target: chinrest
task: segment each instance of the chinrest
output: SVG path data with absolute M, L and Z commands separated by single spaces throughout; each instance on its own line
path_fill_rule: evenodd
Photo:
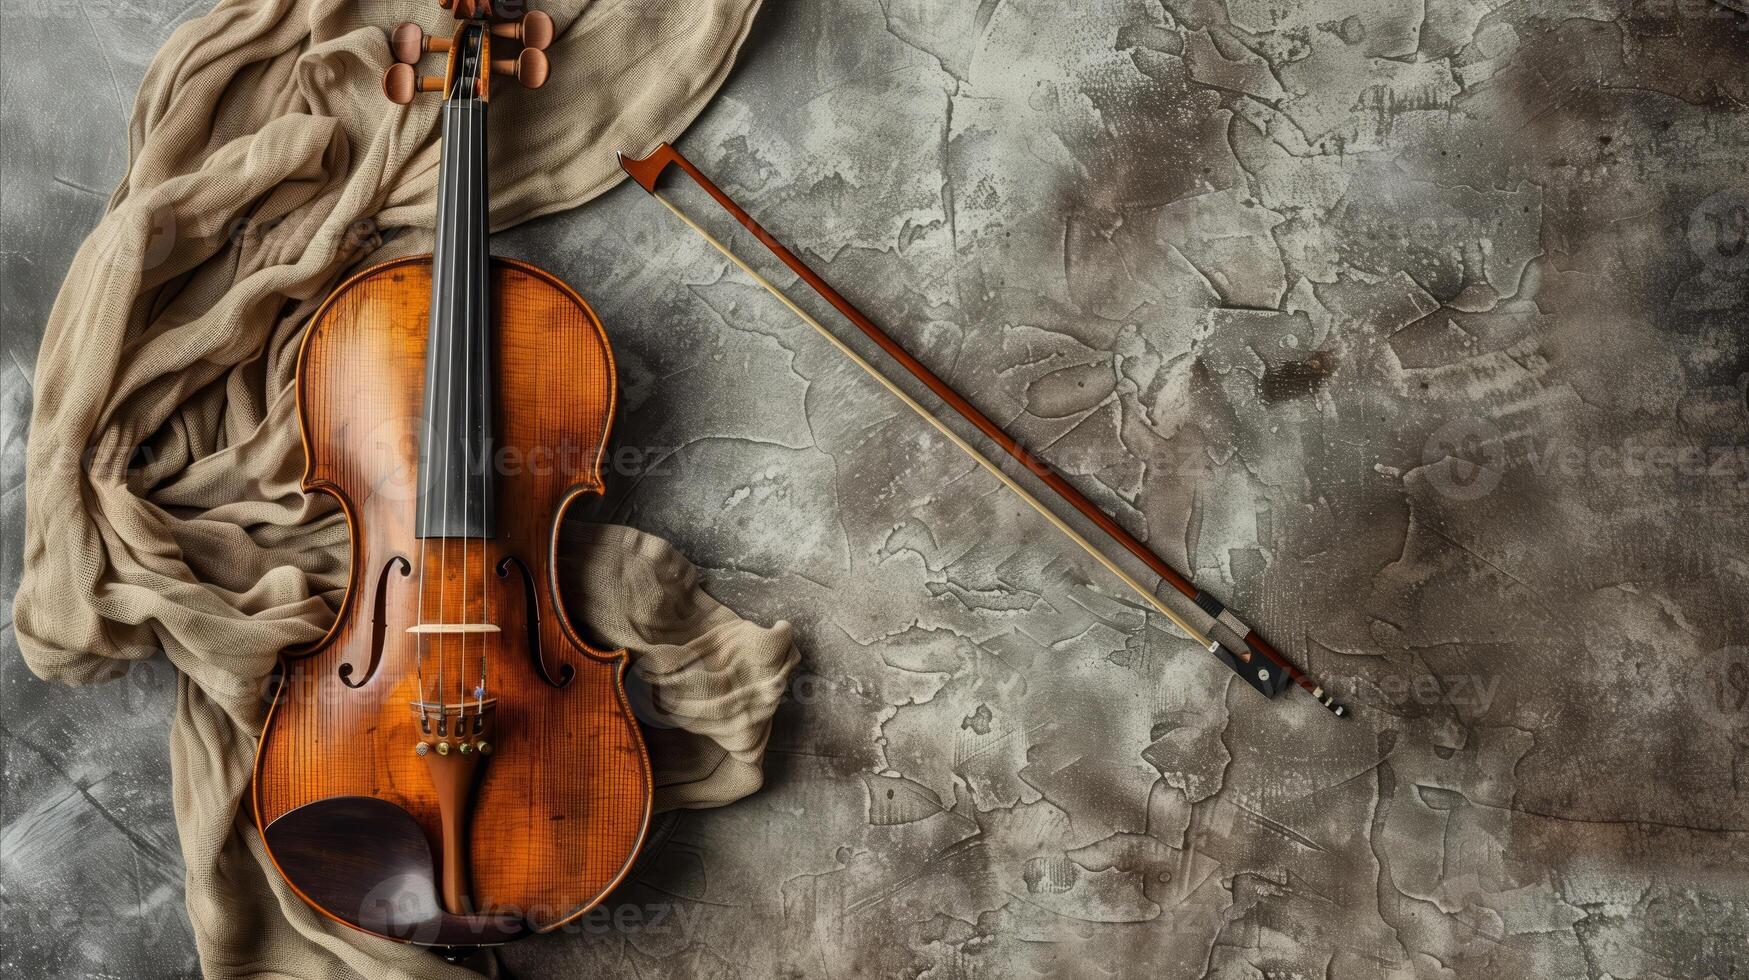
M 444 911 L 437 895 L 437 871 L 427 837 L 413 816 L 392 802 L 364 796 L 339 796 L 315 801 L 288 811 L 268 825 L 264 835 L 271 855 L 283 875 L 303 898 L 331 917 L 379 935 L 419 945 L 469 947 L 502 944 L 533 931 L 520 915 L 510 912 L 459 915 Z

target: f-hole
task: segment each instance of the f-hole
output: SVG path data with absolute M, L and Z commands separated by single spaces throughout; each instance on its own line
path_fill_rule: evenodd
M 371 622 L 370 658 L 361 677 L 356 681 L 352 680 L 356 668 L 349 662 L 343 662 L 338 669 L 338 674 L 343 683 L 352 688 L 360 688 L 371 679 L 381 661 L 388 626 L 386 611 L 387 587 L 391 572 L 398 570 L 402 577 L 410 576 L 411 566 L 406 558 L 396 555 L 385 564 L 377 575 Z
M 502 578 L 508 578 L 509 570 L 513 565 L 520 573 L 525 599 L 525 620 L 528 637 L 528 647 L 538 674 L 546 683 L 555 688 L 563 688 L 575 678 L 575 668 L 569 664 L 561 664 L 557 679 L 549 672 L 544 656 L 541 639 L 540 607 L 537 589 L 532 573 L 523 561 L 515 555 L 508 555 L 497 564 L 497 573 Z

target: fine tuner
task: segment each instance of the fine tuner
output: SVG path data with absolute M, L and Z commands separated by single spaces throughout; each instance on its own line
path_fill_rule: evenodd
M 482 45 L 494 74 L 511 77 L 525 88 L 536 89 L 545 84 L 550 74 L 550 63 L 544 52 L 556 35 L 550 15 L 540 11 L 530 11 L 517 20 L 492 21 Z M 448 54 L 455 49 L 455 39 L 428 36 L 419 25 L 409 22 L 397 25 L 390 33 L 389 43 L 395 62 L 383 75 L 383 92 L 391 102 L 408 105 L 418 93 L 446 91 L 447 77 L 419 76 L 414 67 L 427 54 Z M 492 39 L 521 44 L 521 49 L 514 58 L 492 58 L 489 53 Z M 481 77 L 477 82 L 482 99 L 487 96 L 487 78 Z M 475 4 L 457 0 L 472 10 L 481 9 Z M 445 73 L 453 74 L 453 62 Z

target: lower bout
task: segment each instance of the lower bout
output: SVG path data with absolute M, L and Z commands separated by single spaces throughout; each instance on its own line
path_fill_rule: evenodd
M 495 724 L 475 732 L 473 721 L 447 726 L 441 739 L 409 710 L 406 720 L 387 710 L 374 724 L 330 726 L 333 731 L 316 732 L 326 713 L 279 702 L 264 729 L 252 794 L 257 820 L 276 868 L 307 901 L 337 921 L 389 938 L 429 945 L 452 945 L 463 932 L 473 946 L 558 927 L 590 909 L 625 876 L 642 845 L 651 812 L 651 777 L 642 736 L 618 689 L 618 665 L 590 664 L 575 681 L 593 688 L 609 673 L 614 711 L 592 710 L 537 726 L 513 704 L 498 704 Z

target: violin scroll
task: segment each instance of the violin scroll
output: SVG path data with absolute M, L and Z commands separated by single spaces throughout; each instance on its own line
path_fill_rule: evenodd
M 446 10 L 452 10 L 458 20 L 470 20 L 480 17 L 489 18 L 493 16 L 491 0 L 439 0 L 439 6 Z
M 399 24 L 389 32 L 388 41 L 395 64 L 384 72 L 383 91 L 389 101 L 406 106 L 421 92 L 447 92 L 456 67 L 456 58 L 470 25 L 481 19 L 491 21 L 477 42 L 480 56 L 489 59 L 493 73 L 512 77 L 528 90 L 542 87 L 550 75 L 550 63 L 545 52 L 555 38 L 556 28 L 549 14 L 532 10 L 515 19 L 492 19 L 499 16 L 490 0 L 439 0 L 445 9 L 452 9 L 461 23 L 453 39 L 429 36 L 419 25 L 410 22 Z M 448 54 L 445 77 L 420 76 L 414 68 L 427 54 Z M 522 47 L 515 57 L 490 59 L 491 42 L 495 40 L 518 44 Z M 489 91 L 485 77 L 478 81 L 478 97 L 485 99 Z M 498 11 L 510 5 L 500 3 Z

